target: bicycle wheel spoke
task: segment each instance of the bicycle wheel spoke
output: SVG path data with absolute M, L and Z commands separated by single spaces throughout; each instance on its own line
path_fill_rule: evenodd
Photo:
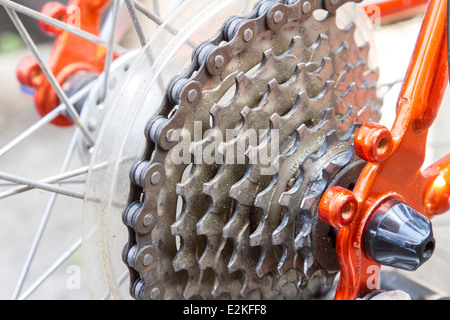
M 135 8 L 138 10 L 148 18 L 153 21 L 158 25 L 162 25 L 164 21 L 157 13 L 154 13 L 144 5 L 140 2 L 137 0 L 133 0 L 134 2 Z
M 56 182 L 61 185 L 66 184 L 66 185 L 75 184 L 85 184 L 87 180 L 85 179 L 87 178 L 82 178 L 78 179 L 70 178 L 71 179 L 61 180 Z M 18 184 L 11 182 L 2 182 L 1 184 L 0 182 L 0 187 L 8 187 L 12 188 L 13 187 L 17 187 Z M 29 188 L 27 187 L 19 187 L 22 188 Z M 20 193 L 22 193 L 21 191 Z
M 47 16 L 39 12 L 14 2 L 10 0 L 0 0 L 0 4 L 4 6 L 5 10 L 10 9 L 44 22 L 50 25 L 54 26 L 78 36 L 92 42 L 102 46 L 107 47 L 106 41 L 97 36 L 68 24 Z M 125 53 L 129 51 L 128 49 L 123 47 L 119 45 L 115 45 L 114 50 L 120 53 Z
M 159 0 L 153 0 L 153 7 L 156 15 L 160 15 L 160 11 Z
M 70 197 L 81 199 L 84 199 L 84 194 L 75 191 L 69 190 L 53 185 L 46 183 L 35 181 L 34 180 L 21 177 L 6 173 L 0 171 L 0 179 L 17 183 L 25 185 L 31 188 L 43 190 L 56 193 Z
M 53 264 L 33 283 L 29 289 L 27 289 L 25 293 L 18 298 L 18 300 L 24 300 L 30 296 L 39 286 L 69 258 L 75 251 L 81 247 L 82 241 L 80 237 L 64 254 L 63 254 L 56 260 L 54 264 Z
M 118 15 L 119 5 L 119 0 L 113 0 L 112 15 L 111 31 L 108 44 L 107 52 L 105 61 L 103 90 L 100 95 L 100 101 L 103 102 L 106 97 L 107 88 L 109 83 L 110 73 L 110 68 L 112 63 L 114 50 L 113 50 L 114 41 L 116 32 Z
M 34 42 L 15 11 L 5 7 L 6 10 L 24 41 L 36 59 L 42 71 L 52 86 L 59 98 L 66 107 L 66 110 L 69 114 L 74 123 L 79 127 L 83 134 L 91 145 L 92 146 L 94 145 L 94 141 L 90 135 L 87 129 L 83 124 L 75 108 L 72 103 L 70 103 L 69 99 L 54 75 L 53 74 L 44 61 L 37 48 Z
M 44 213 L 42 217 L 38 228 L 36 232 L 31 246 L 17 283 L 12 299 L 15 300 L 19 295 L 29 271 L 32 262 L 35 256 L 36 251 L 38 247 L 43 234 L 57 198 L 57 194 L 53 193 L 47 203 Z M 72 137 L 71 141 L 60 169 L 61 177 L 67 169 L 70 164 L 72 158 L 77 144 L 79 133 L 77 130 Z M 75 170 L 70 174 L 66 173 L 66 175 L 71 176 L 79 173 L 82 174 L 86 172 L 85 168 L 80 168 L 82 169 Z
M 39 181 L 40 183 L 44 183 L 49 184 L 59 183 L 63 180 L 64 180 L 79 176 L 87 173 L 89 169 L 89 166 L 87 166 L 71 171 L 67 172 L 40 180 Z M 14 188 L 1 193 L 0 194 L 0 200 L 5 198 L 19 194 L 34 189 L 28 186 L 22 186 L 20 187 Z
M 12 140 L 6 145 L 0 149 L 0 158 L 7 154 L 11 150 L 33 134 L 39 129 L 45 125 L 49 123 L 57 117 L 64 111 L 65 107 L 63 106 L 59 106 L 50 112 L 22 133 Z
M 159 26 L 163 26 L 164 29 L 168 31 L 173 35 L 177 35 L 179 32 L 177 29 L 172 26 L 168 24 L 163 25 L 164 21 L 159 15 L 154 13 L 144 5 L 140 2 L 137 0 L 133 0 L 134 2 L 135 8 L 143 14 L 148 18 L 154 22 Z M 198 45 L 191 41 L 192 40 L 187 40 L 186 44 L 188 44 L 191 48 L 195 49 Z
M 2 148 L 0 150 L 0 158 L 7 154 L 10 150 L 17 146 L 20 143 L 33 134 L 39 129 L 53 120 L 58 116 L 65 110 L 65 106 L 62 104 L 56 108 L 43 117 L 38 121 Z M 76 103 L 83 98 L 88 94 L 93 85 L 94 84 L 90 84 L 85 87 L 68 99 L 72 104 Z
M 138 15 L 136 10 L 135 3 L 133 0 L 124 0 L 126 4 L 133 23 L 135 29 L 142 47 L 146 46 L 147 41 L 145 37 L 141 23 L 139 21 Z
M 65 180 L 80 176 L 86 174 L 89 170 L 91 166 L 85 166 L 71 171 L 63 172 L 67 169 L 61 169 L 61 173 L 57 175 L 45 178 L 38 181 L 38 182 L 48 184 L 52 184 L 56 183 L 60 184 L 65 182 L 68 183 L 82 183 L 84 181 L 63 181 Z M 19 187 L 13 188 L 0 193 L 0 200 L 34 189 L 29 186 L 21 186 Z M 103 168 L 108 162 L 104 162 L 93 167 L 93 170 L 97 170 Z M 18 185 L 15 182 L 14 185 Z
M 27 276 L 36 252 L 45 229 L 50 215 L 53 209 L 53 207 L 57 198 L 57 194 L 53 193 L 51 196 L 47 204 L 46 208 L 42 217 L 37 231 L 34 238 L 26 259 L 21 271 L 18 282 L 17 283 L 11 300 L 16 300 L 22 289 L 25 280 Z

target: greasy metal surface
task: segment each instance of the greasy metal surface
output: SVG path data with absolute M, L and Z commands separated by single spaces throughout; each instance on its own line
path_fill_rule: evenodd
M 201 45 L 196 51 L 191 68 L 169 86 L 158 116 L 150 120 L 147 129 L 147 150 L 131 171 L 132 185 L 128 206 L 124 213 L 124 221 L 129 228 L 130 237 L 123 256 L 130 269 L 132 295 L 138 299 L 217 298 L 308 298 L 317 290 L 317 279 L 330 284 L 336 271 L 332 262 L 321 266 L 314 253 L 330 247 L 316 240 L 323 230 L 315 211 L 318 200 L 336 174 L 347 165 L 355 161 L 352 144 L 355 132 L 361 123 L 378 120 L 380 101 L 376 96 L 377 71 L 368 70 L 367 62 L 368 46 L 358 47 L 354 40 L 354 25 L 341 30 L 336 26 L 333 14 L 320 21 L 301 11 L 304 1 L 289 5 L 264 0 L 247 18 L 231 18 L 214 39 Z M 175 131 L 186 137 L 195 135 L 196 125 L 201 124 L 201 138 L 191 144 L 188 163 L 175 163 L 175 153 L 179 151 Z M 257 144 L 246 143 L 250 130 L 267 130 Z M 195 156 L 214 149 L 215 163 L 199 163 Z M 252 161 L 264 150 L 270 157 L 269 165 Z M 216 146 L 221 137 L 225 137 L 227 128 L 234 130 L 235 137 Z M 238 145 L 246 145 L 244 162 L 239 163 Z M 276 136 L 280 141 L 275 150 L 270 149 Z M 235 92 L 231 99 L 224 98 L 230 90 Z M 313 8 L 320 8 L 323 4 L 313 1 Z M 180 196 L 183 205 L 176 205 Z

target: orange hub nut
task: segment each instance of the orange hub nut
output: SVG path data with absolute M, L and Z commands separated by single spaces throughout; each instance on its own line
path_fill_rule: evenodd
M 47 65 L 61 85 L 71 76 L 80 71 L 85 71 L 98 74 L 103 71 L 106 54 L 106 48 L 66 31 L 41 21 L 39 25 L 44 32 L 56 36 L 55 42 Z M 72 0 L 65 6 L 56 2 L 49 2 L 42 9 L 42 13 L 53 18 L 81 29 L 94 35 L 100 35 L 101 16 L 105 8 L 112 0 Z M 31 57 L 26 57 L 19 64 L 17 71 L 17 77 L 22 85 L 33 87 L 35 92 L 34 98 L 37 109 L 41 116 L 44 116 L 57 107 L 60 102 L 49 81 L 45 77 L 36 60 Z M 59 126 L 69 126 L 74 123 L 67 116 L 60 115 L 51 122 Z

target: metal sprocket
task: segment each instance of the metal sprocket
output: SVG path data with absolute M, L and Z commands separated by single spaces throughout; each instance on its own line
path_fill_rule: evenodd
M 215 37 L 199 46 L 195 52 L 192 65 L 186 73 L 171 82 L 158 114 L 149 121 L 146 131 L 147 149 L 131 171 L 132 186 L 128 205 L 122 217 L 129 230 L 129 241 L 122 254 L 131 274 L 131 294 L 138 299 L 245 298 L 309 298 L 317 292 L 317 278 L 329 283 L 338 270 L 322 258 L 328 247 L 315 238 L 324 232 L 319 226 L 315 207 L 321 195 L 341 171 L 359 161 L 354 155 L 352 145 L 355 132 L 361 123 L 378 120 L 381 102 L 376 95 L 377 70 L 369 70 L 367 62 L 369 46 L 356 46 L 354 24 L 340 30 L 336 25 L 334 11 L 343 3 L 311 1 L 260 1 L 248 17 L 231 17 Z M 319 22 L 312 14 L 315 9 L 328 9 L 328 16 Z M 204 161 L 207 154 L 215 161 Z M 261 155 L 268 157 L 261 162 Z

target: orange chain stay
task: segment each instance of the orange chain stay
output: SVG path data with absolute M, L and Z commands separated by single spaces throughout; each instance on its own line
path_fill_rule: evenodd
M 445 0 L 430 0 L 413 56 L 398 101 L 396 118 L 391 130 L 374 123 L 364 124 L 357 134 L 355 141 L 355 151 L 362 158 L 368 162 L 352 191 L 333 186 L 324 194 L 319 205 L 319 214 L 323 220 L 338 229 L 336 249 L 340 263 L 341 273 L 335 299 L 342 300 L 363 298 L 378 288 L 380 265 L 368 257 L 364 251 L 364 234 L 371 217 L 388 201 L 394 199 L 401 201 L 428 218 L 446 211 L 450 208 L 449 200 L 450 192 L 450 154 L 425 170 L 421 170 L 425 157 L 428 131 L 436 117 L 448 84 L 446 18 L 447 4 Z
M 103 46 L 96 44 L 69 32 L 40 21 L 39 25 L 44 32 L 57 37 L 47 64 L 59 83 L 63 84 L 70 76 L 80 71 L 86 71 L 98 74 L 103 71 L 107 49 Z M 98 36 L 100 32 L 101 16 L 105 8 L 112 0 L 72 0 L 65 6 L 57 2 L 50 2 L 44 5 L 40 12 L 50 17 L 78 27 L 82 30 Z M 21 84 L 35 89 L 34 99 L 37 109 L 41 116 L 44 116 L 57 107 L 60 103 L 57 95 L 41 70 L 37 61 L 32 57 L 26 57 L 20 63 L 17 70 L 17 76 Z M 66 116 L 60 115 L 51 122 L 59 126 L 69 126 L 74 123 Z

